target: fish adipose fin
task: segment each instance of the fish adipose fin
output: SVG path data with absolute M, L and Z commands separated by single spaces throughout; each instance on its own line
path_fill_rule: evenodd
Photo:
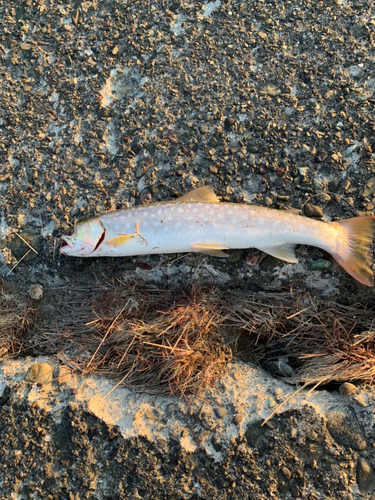
M 287 244 L 283 245 L 268 247 L 263 247 L 259 249 L 268 254 L 272 256 L 290 263 L 298 263 L 298 260 L 295 255 L 294 250 L 296 245 L 292 244 Z
M 365 216 L 363 217 L 357 217 L 335 222 L 345 229 L 344 237 L 342 239 L 338 251 L 331 254 L 335 259 L 350 275 L 361 283 L 368 286 L 372 286 L 374 282 L 372 267 L 372 254 L 371 247 L 373 239 L 373 235 L 375 226 L 375 216 Z
M 227 247 L 223 247 L 219 245 L 201 244 L 196 244 L 192 246 L 192 251 L 197 252 L 204 254 L 209 255 L 220 257 L 227 257 L 230 256 L 221 250 L 228 250 L 228 248 Z
M 213 190 L 213 187 L 209 185 L 192 190 L 178 198 L 173 202 L 178 203 L 185 203 L 189 202 L 192 203 L 196 202 L 205 203 L 219 203 L 219 200 Z

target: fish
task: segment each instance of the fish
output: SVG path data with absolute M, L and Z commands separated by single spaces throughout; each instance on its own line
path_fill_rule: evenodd
M 286 211 L 245 204 L 220 202 L 211 185 L 207 185 L 193 190 L 174 200 L 104 212 L 76 224 L 73 234 L 61 237 L 65 245 L 60 248 L 61 255 L 81 257 L 112 257 L 190 252 L 194 252 L 226 258 L 228 249 L 239 249 L 256 248 L 288 263 L 298 263 L 294 250 L 297 244 L 315 246 L 329 253 L 351 276 L 364 285 L 373 286 L 372 255 L 371 248 L 375 223 L 375 215 L 357 217 L 331 222 L 312 219 Z

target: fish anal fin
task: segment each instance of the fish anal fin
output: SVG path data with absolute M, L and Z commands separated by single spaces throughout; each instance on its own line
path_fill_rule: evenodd
M 116 248 L 127 242 L 130 238 L 134 237 L 134 235 L 120 235 L 122 236 L 115 237 L 105 242 L 106 245 L 111 247 Z
M 294 250 L 296 245 L 292 244 L 286 244 L 282 245 L 267 247 L 263 247 L 259 249 L 272 256 L 284 261 L 291 263 L 298 263 L 298 260 L 295 255 Z
M 219 200 L 213 190 L 213 188 L 211 185 L 207 185 L 195 189 L 183 195 L 175 200 L 174 203 L 188 203 L 186 202 L 195 203 L 219 203 Z
M 203 254 L 216 256 L 219 257 L 228 257 L 228 254 L 227 254 L 221 250 L 228 250 L 228 248 L 221 245 L 211 244 L 201 243 L 197 243 L 193 245 L 192 246 L 192 251 L 198 252 Z

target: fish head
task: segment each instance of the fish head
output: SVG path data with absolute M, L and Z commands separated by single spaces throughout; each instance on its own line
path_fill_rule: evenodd
M 62 236 L 62 240 L 67 244 L 60 248 L 60 253 L 65 255 L 85 257 L 95 252 L 105 237 L 105 230 L 99 219 L 92 219 L 78 223 L 76 226 L 73 234 L 69 236 Z

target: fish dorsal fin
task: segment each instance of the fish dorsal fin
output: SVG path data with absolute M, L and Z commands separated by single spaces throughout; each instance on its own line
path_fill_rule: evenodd
M 274 246 L 268 247 L 263 247 L 259 249 L 272 256 L 290 263 L 298 263 L 298 260 L 295 255 L 294 250 L 296 245 L 292 244 L 285 244 L 283 245 Z
M 213 187 L 210 185 L 206 185 L 192 190 L 185 194 L 175 200 L 175 203 L 188 203 L 186 202 L 195 203 L 199 202 L 202 203 L 219 203 L 219 200 L 213 190 Z

